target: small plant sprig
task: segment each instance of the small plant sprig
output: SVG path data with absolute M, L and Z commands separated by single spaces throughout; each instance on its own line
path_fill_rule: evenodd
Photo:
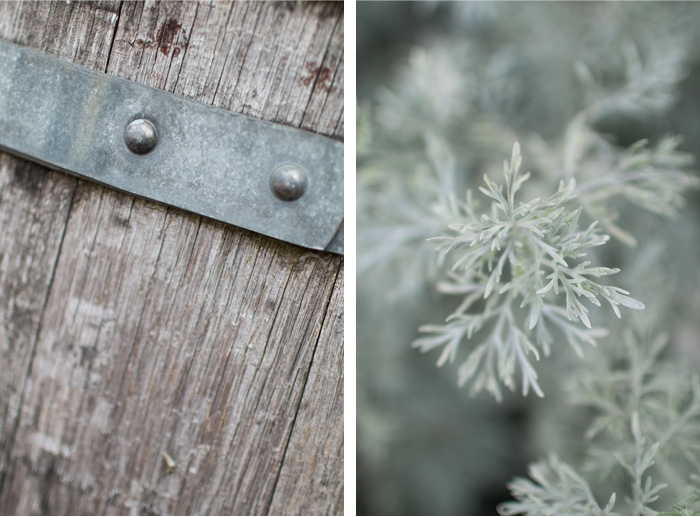
M 607 155 L 615 158 L 606 163 L 599 157 L 589 157 L 590 162 L 579 166 L 583 168 L 605 170 L 607 173 L 579 183 L 577 193 L 585 210 L 589 216 L 600 221 L 601 225 L 614 237 L 626 244 L 634 246 L 638 243 L 633 235 L 619 226 L 615 221 L 619 215 L 611 202 L 613 198 L 625 199 L 630 204 L 645 210 L 672 218 L 684 204 L 683 193 L 700 185 L 698 178 L 685 172 L 694 162 L 693 156 L 678 149 L 683 139 L 677 136 L 665 136 L 654 146 L 650 146 L 647 140 L 640 140 L 623 151 L 614 150 Z M 605 144 L 604 148 L 612 150 L 612 146 Z
M 557 328 L 580 356 L 583 344 L 596 345 L 596 339 L 606 334 L 604 330 L 592 328 L 585 301 L 600 307 L 602 298 L 620 318 L 619 305 L 634 309 L 644 309 L 642 303 L 628 296 L 628 292 L 618 287 L 599 284 L 596 279 L 619 272 L 618 268 L 592 267 L 587 257 L 588 249 L 605 244 L 610 237 L 599 232 L 594 221 L 585 230 L 579 229 L 580 207 L 571 211 L 564 206 L 576 197 L 576 185 L 573 179 L 566 185 L 562 180 L 555 194 L 516 205 L 515 195 L 530 175 L 520 173 L 522 159 L 519 144 L 515 142 L 510 162 L 504 162 L 505 189 L 485 176 L 486 186 L 479 190 L 492 200 L 491 213 L 477 218 L 472 210 L 468 215 L 469 220 L 449 225 L 454 234 L 436 238 L 441 261 L 449 265 L 448 280 L 439 284 L 438 289 L 444 293 L 464 295 L 463 303 L 447 318 L 446 324 L 422 326 L 419 330 L 431 334 L 413 343 L 424 352 L 443 346 L 443 352 L 438 361 L 438 366 L 455 359 L 460 343 L 478 335 L 483 338 L 459 369 L 459 385 L 472 381 L 472 392 L 488 389 L 498 401 L 502 400 L 501 383 L 514 391 L 516 368 L 521 372 L 523 396 L 531 389 L 540 396 L 545 395 L 537 382 L 537 375 L 529 359 L 530 353 L 539 361 L 539 349 L 549 356 L 553 340 L 551 328 Z M 576 325 L 579 320 L 586 328 Z
M 530 465 L 529 472 L 532 479 L 516 478 L 508 486 L 516 500 L 502 504 L 498 511 L 503 515 L 620 515 L 614 512 L 617 496 L 615 492 L 611 494 L 605 507 L 601 508 L 594 497 L 592 488 L 587 481 L 552 453 L 547 461 Z M 654 465 L 659 446 L 659 442 L 647 447 L 646 440 L 640 431 L 639 415 L 635 413 L 631 421 L 631 428 L 635 446 L 632 461 L 628 461 L 620 454 L 615 455 L 615 459 L 626 472 L 631 482 L 631 494 L 625 501 L 632 511 L 631 515 L 654 515 L 657 513 L 649 505 L 658 500 L 660 492 L 668 485 L 654 483 L 649 471 Z
M 580 443 L 585 443 L 582 476 L 550 452 L 548 460 L 532 464 L 529 469 L 530 479 L 516 478 L 508 486 L 515 500 L 502 504 L 498 511 L 504 515 L 617 515 L 616 511 L 623 515 L 698 515 L 700 511 L 700 479 L 697 468 L 700 451 L 700 377 L 690 370 L 679 369 L 672 359 L 662 357 L 668 345 L 666 336 L 633 331 L 628 328 L 622 333 L 620 346 L 586 359 L 587 366 L 595 364 L 595 368 L 583 368 L 584 375 L 573 378 L 566 388 L 569 404 L 594 416 Z M 614 490 L 605 508 L 599 507 L 593 495 L 597 488 L 606 498 Z M 657 509 L 668 507 L 670 501 L 679 501 L 662 514 Z
M 524 478 L 517 478 L 509 484 L 509 488 L 516 500 L 502 504 L 499 508 L 500 515 L 617 515 L 612 512 L 616 499 L 616 493 L 612 494 L 606 506 L 601 508 L 594 497 L 592 489 L 587 481 L 572 468 L 560 460 L 556 455 L 551 454 L 546 462 L 542 461 L 531 465 L 528 470 L 532 481 Z

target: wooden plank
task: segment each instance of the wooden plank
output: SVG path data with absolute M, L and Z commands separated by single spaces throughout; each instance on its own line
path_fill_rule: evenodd
M 302 402 L 296 417 L 296 424 L 287 449 L 295 454 L 285 457 L 275 491 L 270 511 L 272 515 L 284 514 L 287 507 L 304 507 L 309 514 L 337 514 L 343 512 L 344 486 L 336 482 L 336 472 L 343 472 L 343 432 L 328 433 L 316 423 L 325 421 L 330 428 L 342 430 L 344 413 L 343 396 L 343 280 L 341 275 L 334 289 L 319 340 L 319 347 L 316 353 Z
M 39 331 L 60 250 L 77 181 L 65 175 L 47 173 L 43 168 L 6 155 L 0 155 L 0 475 L 0 510 L 11 514 L 10 507 L 5 508 L 2 487 L 6 486 L 7 473 L 11 470 L 10 460 L 18 430 L 20 412 L 24 410 L 27 385 L 38 375 L 32 371 Z M 19 9 L 17 3 L 0 3 L 0 36 L 90 68 L 105 70 L 107 51 L 113 38 L 117 18 L 116 5 L 89 6 L 28 2 Z M 39 497 L 36 502 L 40 510 L 45 507 L 45 498 Z M 59 38 L 49 37 L 58 34 Z
M 0 315 L 0 381 L 0 486 L 5 476 L 9 455 L 13 448 L 19 413 L 24 403 L 24 386 L 30 376 L 39 327 L 68 215 L 75 181 L 71 178 L 48 175 L 38 166 L 17 160 L 6 155 L 0 155 Z
M 260 514 L 342 514 L 342 332 L 342 260 L 337 256 L 309 251 L 33 166 L 42 182 L 32 203 L 21 186 L 7 187 L 24 162 L 4 155 L 0 168 L 0 250 L 16 249 L 10 261 L 0 252 L 0 296 L 0 338 L 7 343 L 0 352 L 15 368 L 1 379 L 0 508 L 3 513 Z M 281 3 L 134 3 L 56 4 L 0 4 L 0 36 L 133 80 L 228 109 L 342 138 L 342 5 Z M 19 272 L 34 269 L 23 321 L 13 317 Z M 170 474 L 162 457 L 164 451 L 177 463 Z M 31 234 L 28 220 L 37 221 Z

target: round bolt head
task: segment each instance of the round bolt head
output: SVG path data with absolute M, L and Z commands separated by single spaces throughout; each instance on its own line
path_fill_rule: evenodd
M 136 119 L 127 126 L 124 136 L 126 144 L 131 151 L 136 154 L 147 154 L 155 148 L 158 140 L 158 134 L 155 126 L 151 121 L 144 119 Z
M 275 196 L 284 201 L 293 201 L 299 199 L 305 192 L 307 188 L 308 182 L 306 173 L 299 167 L 293 164 L 284 164 L 275 169 L 270 179 L 270 187 Z

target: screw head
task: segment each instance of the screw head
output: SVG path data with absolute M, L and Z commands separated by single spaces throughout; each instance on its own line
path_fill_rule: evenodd
M 299 199 L 305 192 L 307 188 L 308 182 L 306 173 L 298 166 L 293 164 L 285 164 L 276 168 L 270 179 L 270 187 L 275 196 L 284 201 L 293 201 Z
M 156 146 L 158 139 L 158 134 L 155 125 L 150 121 L 146 119 L 136 119 L 129 124 L 125 130 L 124 137 L 127 146 L 134 154 L 146 154 L 152 151 Z

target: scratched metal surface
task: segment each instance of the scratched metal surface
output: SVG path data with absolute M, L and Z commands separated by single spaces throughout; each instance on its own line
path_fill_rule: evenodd
M 168 93 L 79 67 L 5 41 L 0 40 L 0 148 L 31 160 L 147 198 L 203 215 L 308 248 L 343 253 L 343 144 L 308 132 L 239 115 L 188 100 Z M 290 162 L 301 167 L 308 175 L 308 188 L 301 198 L 292 202 L 279 200 L 270 189 L 270 176 L 277 167 Z M 159 144 L 145 156 L 131 153 L 124 140 L 124 129 L 136 118 L 147 118 L 157 126 Z

